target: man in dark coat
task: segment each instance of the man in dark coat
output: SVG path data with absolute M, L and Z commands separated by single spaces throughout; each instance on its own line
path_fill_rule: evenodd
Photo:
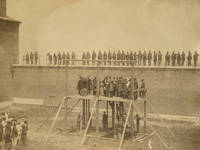
M 35 63 L 36 64 L 38 64 L 38 59 L 39 57 L 37 52 L 36 50 L 34 55 Z
M 90 65 L 90 56 L 91 58 L 89 51 L 87 51 L 86 57 L 87 61 L 87 65 Z
M 26 63 L 28 66 L 29 62 L 29 55 L 27 51 L 26 56 Z
M 82 54 L 82 65 L 85 65 L 86 60 L 84 59 L 86 59 L 86 55 L 84 51 Z
M 11 150 L 12 148 L 11 132 L 12 129 L 11 128 L 11 121 L 8 121 L 5 127 L 5 131 L 4 140 L 5 144 L 4 147 L 5 150 Z
M 162 62 L 162 54 L 159 50 L 158 55 L 158 66 L 161 66 Z
M 60 51 L 58 54 L 58 65 L 61 65 L 61 61 L 62 59 Z
M 115 51 L 114 51 L 112 55 L 113 61 L 114 61 L 113 64 L 116 65 L 116 62 L 114 62 L 118 59 L 117 58 Z
M 102 59 L 103 57 L 101 51 L 101 49 L 98 54 L 99 65 L 100 64 L 102 63 Z
M 66 57 L 66 65 L 69 65 L 70 63 L 70 54 L 71 53 L 67 52 Z
M 193 56 L 194 66 L 197 66 L 198 58 L 199 54 L 195 51 L 194 55 Z
M 177 65 L 180 66 L 181 64 L 181 56 L 179 51 L 177 54 Z
M 30 59 L 32 65 L 33 63 L 33 61 L 34 57 L 32 51 L 30 54 Z
M 107 59 L 107 54 L 105 50 L 103 55 L 104 65 L 106 65 Z
M 130 62 L 130 55 L 128 51 L 127 52 L 127 53 L 125 57 L 126 59 L 125 58 L 126 62 L 126 65 L 129 66 Z
M 120 65 L 121 56 L 121 52 L 120 53 L 119 49 L 117 55 L 118 65 Z
M 165 65 L 168 66 L 170 65 L 170 56 L 168 50 L 165 56 Z
M 95 65 L 96 55 L 96 53 L 93 49 L 92 56 L 92 65 Z
M 75 64 L 76 61 L 74 61 L 76 58 L 75 52 L 73 50 L 72 53 L 72 65 L 76 65 Z
M 54 57 L 54 65 L 57 65 L 57 56 L 54 52 L 53 59 Z
M 111 65 L 112 54 L 111 53 L 109 49 L 108 56 L 108 64 Z
M 152 57 L 154 57 L 153 62 L 154 60 L 154 66 L 158 65 L 157 64 L 157 54 L 155 50 L 154 52 L 154 56 Z
M 191 52 L 189 50 L 187 58 L 188 64 L 188 66 L 191 66 L 192 56 Z
M 141 51 L 139 51 L 138 58 L 138 65 L 141 65 L 142 61 L 142 55 Z
M 176 55 L 174 50 L 171 56 L 172 60 L 172 66 L 175 66 L 176 59 Z
M 133 56 L 134 64 L 134 65 L 138 65 L 136 64 L 140 62 L 136 62 L 138 61 L 137 57 L 137 53 L 135 51 Z
M 146 66 L 147 55 L 145 50 L 144 52 L 143 55 L 143 66 Z
M 151 51 L 149 51 L 148 56 L 148 65 L 151 66 L 152 59 L 152 55 Z
M 181 65 L 184 66 L 185 59 L 185 55 L 184 50 L 181 55 Z

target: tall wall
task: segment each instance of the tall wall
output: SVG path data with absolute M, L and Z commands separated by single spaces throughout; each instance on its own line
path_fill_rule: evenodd
M 11 99 L 12 95 L 12 86 L 11 77 L 12 79 L 11 72 L 11 65 L 15 63 L 18 63 L 18 34 L 19 22 L 6 17 L 0 17 L 0 101 L 9 100 Z
M 200 69 L 196 68 L 187 69 L 181 68 L 177 69 L 175 68 L 135 68 L 134 72 L 134 76 L 139 79 L 144 78 L 148 89 L 148 112 L 157 113 L 167 114 L 186 115 L 195 115 L 195 116 L 200 114 L 200 91 L 199 93 L 200 85 Z M 47 103 L 55 97 L 59 98 L 65 95 L 65 69 L 61 67 L 43 67 L 35 66 L 37 67 L 25 66 L 14 66 L 14 76 L 13 80 L 14 90 L 14 97 L 33 98 L 43 98 Z M 93 67 L 80 67 L 70 67 L 68 71 L 67 90 L 69 95 L 77 93 L 76 88 L 77 80 L 79 79 L 79 75 L 88 76 L 92 77 L 96 76 L 96 69 Z M 107 75 L 116 76 L 130 76 L 131 74 L 130 68 L 126 67 L 122 68 L 114 67 L 101 67 L 100 70 L 100 76 L 102 77 Z

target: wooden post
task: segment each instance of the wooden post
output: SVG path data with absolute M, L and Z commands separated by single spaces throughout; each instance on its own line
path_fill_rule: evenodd
M 114 138 L 116 138 L 116 120 L 117 122 L 116 117 L 117 112 L 116 109 L 116 101 L 114 101 L 114 118 L 113 116 L 114 121 L 113 119 L 114 125 Z
M 65 95 L 67 96 L 68 92 L 67 92 L 68 86 L 67 86 L 68 85 L 68 69 L 69 69 L 68 64 L 65 62 Z M 66 61 L 66 60 L 65 60 Z
M 146 102 L 147 104 L 146 99 L 144 99 L 144 119 L 145 117 L 144 122 L 144 133 L 146 133 L 146 115 L 147 117 L 146 112 Z
M 131 138 L 133 138 L 135 134 L 134 118 L 133 110 L 134 96 L 134 92 L 133 94 L 134 90 L 134 81 L 133 77 L 134 79 L 133 73 L 134 65 L 132 65 L 131 72 L 131 83 L 132 93 L 131 91 L 132 95 L 132 99 L 133 103 L 132 101 L 131 111 L 131 115 L 130 113 L 131 120 L 130 118 L 131 122 Z
M 97 63 L 97 95 L 96 93 L 97 97 L 96 111 L 96 133 L 98 137 L 99 133 L 99 60 Z

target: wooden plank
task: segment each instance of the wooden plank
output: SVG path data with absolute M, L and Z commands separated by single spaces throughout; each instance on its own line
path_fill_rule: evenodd
M 123 144 L 124 136 L 125 132 L 128 121 L 131 109 L 133 101 L 130 101 L 130 103 L 129 107 L 128 112 L 124 126 L 123 132 L 122 135 L 119 146 L 119 150 L 121 150 L 122 142 Z
M 52 131 L 56 121 L 58 117 L 60 112 L 62 109 L 62 105 L 64 104 L 66 97 L 64 97 L 60 106 L 57 112 L 52 124 L 49 131 L 45 140 L 47 141 Z
M 81 143 L 81 145 L 83 145 L 88 131 L 92 117 L 94 113 L 96 105 L 98 101 L 98 100 L 97 98 L 94 104 L 93 109 L 88 122 L 87 121 L 87 126 L 82 140 Z

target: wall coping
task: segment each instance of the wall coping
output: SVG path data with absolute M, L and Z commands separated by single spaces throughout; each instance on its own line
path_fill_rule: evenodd
M 200 70 L 200 68 L 198 65 L 197 67 L 191 66 L 190 67 L 186 66 L 134 66 L 135 69 L 164 69 L 181 70 Z M 17 64 L 13 64 L 12 67 L 15 68 L 44 68 L 42 69 L 49 68 L 59 68 L 63 69 L 66 67 L 63 65 L 59 65 L 61 66 L 57 65 L 56 66 L 52 65 L 25 65 Z M 96 68 L 96 66 L 90 65 L 68 65 L 69 68 Z M 133 67 L 129 66 L 99 66 L 99 68 L 108 68 L 125 69 L 130 69 Z

